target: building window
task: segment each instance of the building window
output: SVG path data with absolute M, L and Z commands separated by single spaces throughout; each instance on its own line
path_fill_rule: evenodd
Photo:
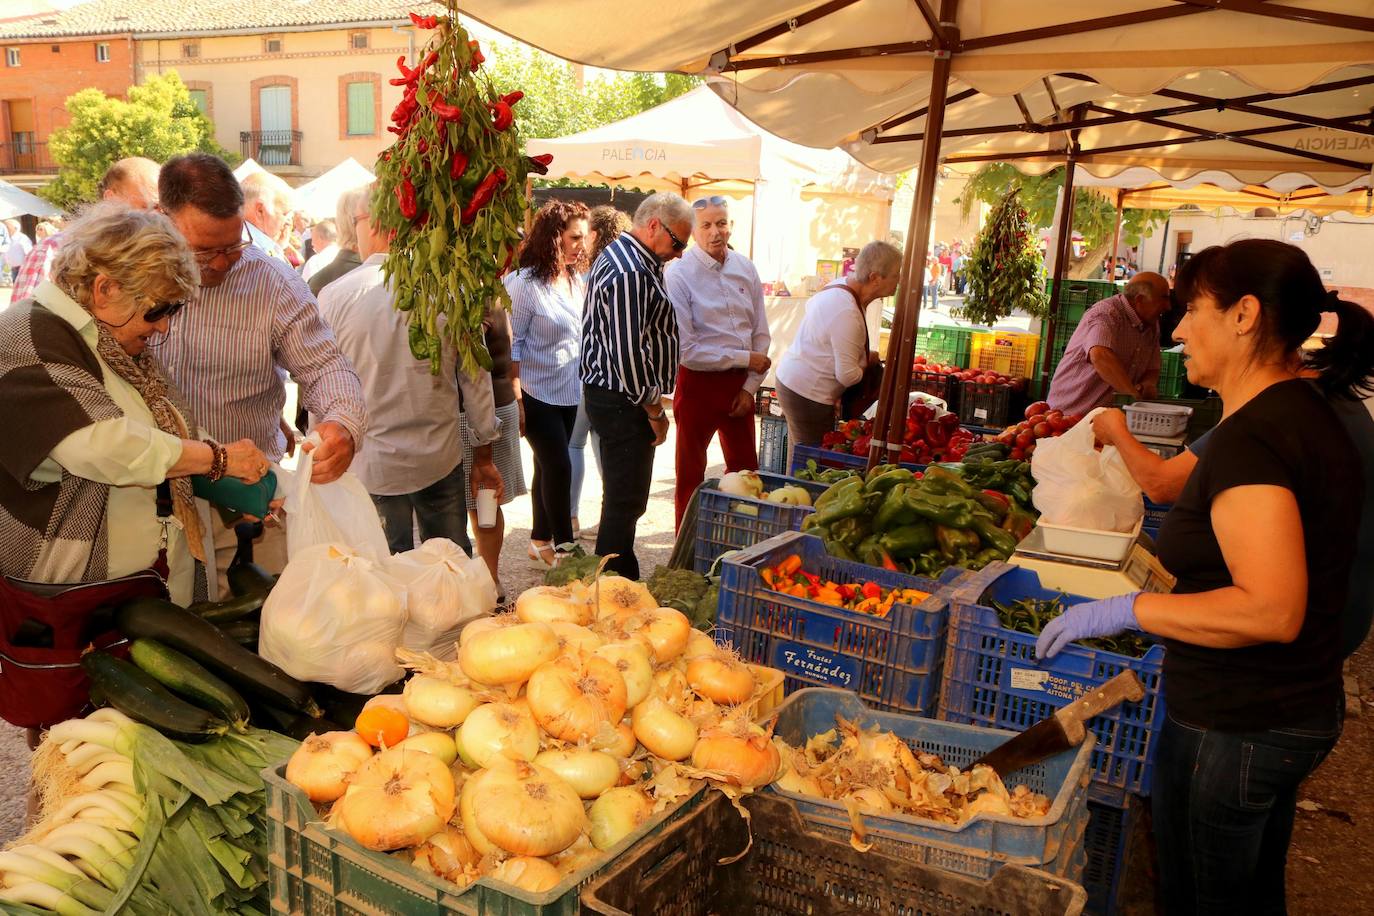
M 21 66 L 20 49 L 16 47 L 6 48 L 6 65 L 9 67 L 17 67 Z
M 347 84 L 347 134 L 351 136 L 371 136 L 376 134 L 375 105 L 375 88 L 373 82 L 351 82 Z
M 200 45 L 198 41 L 189 41 L 181 43 L 181 56 L 184 58 L 198 58 L 200 55 Z
M 55 54 L 59 54 L 61 46 L 56 44 L 51 45 L 51 52 Z
M 109 43 L 96 43 L 96 58 L 98 62 L 109 62 L 110 58 L 110 47 Z
M 189 94 L 192 102 L 203 115 L 209 116 L 209 94 L 207 89 L 190 89 Z
M 369 46 L 369 37 L 367 32 L 355 32 L 350 34 L 350 45 L 352 49 L 357 50 L 367 49 Z
M 273 36 L 263 38 L 264 53 L 269 54 L 275 54 L 282 53 L 283 49 L 283 39 L 279 36 Z

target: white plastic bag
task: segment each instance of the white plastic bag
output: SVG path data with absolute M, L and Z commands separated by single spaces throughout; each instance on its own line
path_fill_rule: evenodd
M 284 486 L 288 559 L 292 559 L 308 548 L 323 544 L 346 544 L 359 554 L 380 562 L 389 556 L 390 552 L 383 527 L 374 503 L 361 482 L 352 473 L 346 473 L 336 481 L 326 484 L 311 484 L 312 453 L 303 451 L 296 470 Z M 313 433 L 307 440 L 319 445 L 317 434 Z
M 1033 502 L 1043 521 L 1051 524 L 1103 531 L 1129 532 L 1143 516 L 1144 510 L 1141 489 L 1131 476 L 1117 449 L 1111 445 L 1096 451 L 1091 419 L 1103 409 L 1098 407 L 1061 437 L 1040 440 L 1032 457 L 1032 473 L 1036 481 Z
M 394 656 L 405 622 L 404 589 L 384 572 L 379 564 L 342 544 L 319 544 L 293 555 L 262 609 L 258 653 L 297 679 L 328 684 L 346 692 L 374 694 L 404 675 Z
M 471 558 L 456 544 L 447 538 L 432 538 L 413 550 L 393 556 L 387 563 L 387 571 L 406 591 L 407 622 L 400 638 L 400 646 L 416 652 L 430 652 L 440 658 L 453 654 L 458 633 L 467 622 L 490 613 L 496 607 L 497 591 L 486 564 L 479 558 Z

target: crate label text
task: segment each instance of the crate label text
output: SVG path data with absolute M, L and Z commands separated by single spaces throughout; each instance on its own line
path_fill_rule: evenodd
M 857 659 L 833 655 L 796 642 L 779 642 L 774 645 L 771 665 L 793 675 L 810 680 L 851 687 L 857 682 L 859 663 Z
M 1031 669 L 1011 667 L 1004 677 L 1003 689 L 1027 693 L 1039 694 L 1044 697 L 1057 699 L 1070 702 L 1095 689 L 1099 685 L 1064 677 L 1042 669 Z

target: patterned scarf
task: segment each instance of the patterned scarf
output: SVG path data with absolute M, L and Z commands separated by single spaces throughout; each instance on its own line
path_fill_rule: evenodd
M 180 439 L 193 439 L 182 413 L 174 403 L 166 381 L 147 352 L 135 357 L 128 354 L 106 326 L 97 321 L 99 333 L 97 351 L 103 360 L 123 379 L 137 390 L 152 414 L 159 429 Z M 173 501 L 173 515 L 181 524 L 192 556 L 203 564 L 206 560 L 203 543 L 203 529 L 195 506 L 191 479 L 184 476 L 168 480 Z

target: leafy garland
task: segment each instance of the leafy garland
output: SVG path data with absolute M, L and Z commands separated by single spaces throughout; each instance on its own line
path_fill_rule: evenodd
M 975 323 L 991 326 L 1017 309 L 1041 318 L 1048 316 L 1049 302 L 1045 292 L 1045 274 L 1043 260 L 1025 208 L 1020 203 L 1018 189 L 1012 189 L 1001 199 L 981 233 L 965 266 L 967 282 L 966 297 L 958 312 L 960 316 Z
M 513 107 L 524 95 L 517 91 L 501 96 L 481 69 L 485 56 L 458 22 L 456 0 L 449 0 L 448 15 L 409 15 L 416 28 L 433 32 L 410 69 L 404 56 L 396 62 L 401 75 L 389 82 L 405 88 L 403 99 L 390 116 L 397 140 L 380 155 L 375 169 L 379 191 L 371 218 L 393 235 L 383 270 L 396 295 L 396 309 L 409 314 L 411 352 L 419 359 L 428 360 L 436 375 L 441 369 L 443 343 L 452 344 L 464 371 L 491 366 L 480 327 L 491 301 L 510 302 L 500 278 L 514 259 L 527 207 L 524 183 L 529 172 L 545 173 L 551 157 L 527 158 L 514 125 Z

